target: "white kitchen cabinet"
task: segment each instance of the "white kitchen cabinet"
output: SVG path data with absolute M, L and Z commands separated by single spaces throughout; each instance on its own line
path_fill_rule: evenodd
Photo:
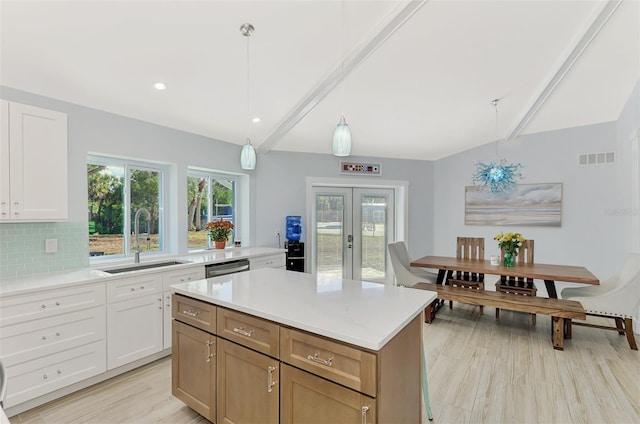
M 107 369 L 110 370 L 153 354 L 159 352 L 163 349 L 163 309 L 162 286 L 162 272 L 157 272 L 107 282 Z
M 268 255 L 261 256 L 255 257 L 249 257 L 250 267 L 251 270 L 268 267 L 275 268 L 285 269 L 286 263 L 285 252 Z
M 96 375 L 106 371 L 106 361 L 105 286 L 103 282 L 65 288 L 42 291 L 0 298 L 0 358 L 7 369 L 8 385 L 7 394 L 4 404 L 5 408 L 11 407 Z
M 110 370 L 161 351 L 163 347 L 163 313 L 162 298 L 160 292 L 136 297 L 131 299 L 117 302 L 107 305 L 107 315 L 108 319 L 107 328 L 107 369 Z
M 15 222 L 63 221 L 68 219 L 68 180 L 67 115 L 63 113 L 1 100 L 2 126 L 0 142 L 0 220 Z
M 190 281 L 194 281 L 206 278 L 205 277 L 205 271 L 204 266 L 200 265 L 190 268 L 163 272 L 163 333 L 163 346 L 165 350 L 172 346 L 172 306 L 171 302 L 173 291 L 170 287 L 171 285 Z

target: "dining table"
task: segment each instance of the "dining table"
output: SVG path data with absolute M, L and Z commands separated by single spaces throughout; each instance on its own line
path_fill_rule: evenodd
M 558 298 L 555 283 L 557 281 L 595 285 L 600 285 L 599 279 L 584 266 L 563 265 L 555 264 L 533 263 L 516 264 L 512 267 L 506 267 L 501 262 L 497 265 L 492 265 L 490 260 L 467 259 L 443 256 L 425 256 L 410 262 L 411 267 L 439 269 L 437 283 L 443 284 L 447 271 L 459 271 L 495 275 L 536 279 L 544 281 L 549 298 Z

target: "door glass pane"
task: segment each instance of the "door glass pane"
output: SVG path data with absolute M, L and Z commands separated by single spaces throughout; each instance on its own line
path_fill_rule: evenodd
M 338 277 L 343 277 L 343 248 L 344 244 L 343 240 L 344 216 L 345 200 L 343 195 L 316 195 L 316 243 L 317 261 L 316 272 L 320 275 L 324 275 Z
M 387 241 L 385 225 L 387 221 L 387 196 L 363 195 L 361 206 L 361 217 L 362 229 L 361 238 L 362 242 L 361 253 L 361 275 L 363 279 L 384 278 L 386 271 L 386 249 Z

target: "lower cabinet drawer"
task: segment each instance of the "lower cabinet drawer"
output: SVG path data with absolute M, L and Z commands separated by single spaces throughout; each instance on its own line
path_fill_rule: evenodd
M 222 308 L 218 308 L 217 313 L 217 335 L 260 352 L 277 358 L 279 355 L 279 325 L 269 321 L 242 313 Z
M 9 366 L 28 361 L 44 356 L 104 339 L 106 335 L 106 315 L 105 306 L 63 314 L 56 315 L 52 317 L 3 327 L 0 332 L 0 356 L 5 366 Z
M 280 268 L 285 267 L 286 262 L 285 253 L 281 253 L 276 255 L 264 256 L 256 258 L 250 258 L 250 269 L 254 270 L 267 267 L 274 268 Z
M 106 344 L 105 339 L 69 350 L 53 354 L 49 356 L 7 367 L 6 371 L 8 379 L 6 398 L 4 404 L 5 409 L 96 375 L 106 371 Z
M 201 329 L 212 334 L 216 334 L 216 306 L 208 303 L 176 294 L 174 294 L 172 301 L 172 314 L 173 318 Z
M 284 327 L 280 329 L 281 341 L 280 360 L 287 363 L 371 396 L 376 397 L 377 365 L 377 355 L 353 347 L 300 331 Z
M 49 317 L 57 314 L 95 307 L 105 304 L 106 299 L 104 283 L 91 284 L 51 290 L 46 290 L 38 292 L 0 298 L 0 327 L 22 323 L 31 320 Z
M 281 386 L 280 423 L 285 424 L 308 423 L 361 423 L 372 424 L 377 422 L 376 400 L 370 397 L 282 363 L 280 377 Z

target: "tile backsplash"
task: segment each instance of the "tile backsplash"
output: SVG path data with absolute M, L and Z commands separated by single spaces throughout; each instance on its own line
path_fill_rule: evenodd
M 63 223 L 0 223 L 0 278 L 8 278 L 40 273 L 73 270 L 89 266 L 88 245 L 88 231 L 86 222 L 67 222 Z M 45 253 L 45 243 L 46 239 L 57 239 L 57 253 Z

